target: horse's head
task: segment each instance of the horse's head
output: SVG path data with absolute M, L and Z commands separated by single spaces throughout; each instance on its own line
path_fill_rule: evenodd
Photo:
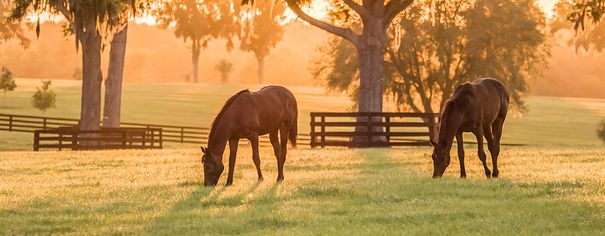
M 433 178 L 437 178 L 442 176 L 449 165 L 450 163 L 450 153 L 448 149 L 447 150 L 445 141 L 439 142 L 431 139 L 431 144 L 432 144 L 434 148 L 433 149 L 432 158 L 434 166 Z
M 204 186 L 215 186 L 224 169 L 223 165 L 218 159 L 213 156 L 207 148 L 201 146 L 202 154 L 203 152 L 202 160 L 204 171 Z

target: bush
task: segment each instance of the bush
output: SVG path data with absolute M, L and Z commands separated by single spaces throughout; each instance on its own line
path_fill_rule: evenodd
M 36 88 L 37 90 L 33 96 L 32 95 L 32 99 L 31 103 L 33 107 L 45 113 L 46 110 L 50 108 L 54 108 L 55 107 L 56 95 L 54 91 L 50 88 L 51 84 L 50 80 L 46 81 L 42 81 L 42 86 Z
M 600 123 L 597 130 L 597 134 L 600 139 L 605 143 L 605 119 L 603 119 Z

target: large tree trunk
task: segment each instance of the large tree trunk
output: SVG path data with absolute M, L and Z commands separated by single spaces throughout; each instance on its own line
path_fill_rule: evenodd
M 199 60 L 200 50 L 199 43 L 194 41 L 192 44 L 192 82 L 194 83 L 198 83 L 198 72 Z
M 364 30 L 361 36 L 361 41 L 357 48 L 359 59 L 359 65 L 360 81 L 358 93 L 358 112 L 382 112 L 384 88 L 384 56 L 386 52 L 386 48 L 387 38 L 386 31 L 382 25 L 381 20 L 377 18 L 371 18 L 364 21 Z M 353 142 L 361 142 L 368 141 L 367 136 L 354 136 Z M 386 142 L 386 136 L 374 136 L 372 142 Z M 368 132 L 367 126 L 358 126 L 355 131 L 362 132 Z M 368 117 L 358 117 L 357 122 L 368 122 Z M 385 129 L 381 127 L 374 127 L 371 132 L 381 132 Z M 371 122 L 382 122 L 383 120 L 378 117 L 374 117 Z
M 259 84 L 263 84 L 264 80 L 264 57 L 258 56 L 257 57 L 257 64 L 258 68 L 257 72 L 258 74 Z
M 115 128 L 120 127 L 121 105 L 121 95 L 123 76 L 124 64 L 127 40 L 128 24 L 122 29 L 115 34 L 111 43 L 110 55 L 108 73 L 105 82 L 105 93 L 103 123 L 103 127 Z
M 100 127 L 101 92 L 102 75 L 101 68 L 101 49 L 102 39 L 94 23 L 91 23 L 86 27 L 87 31 L 80 34 L 80 40 L 82 47 L 82 60 L 83 76 L 81 100 L 81 113 L 79 126 L 80 130 L 98 130 Z

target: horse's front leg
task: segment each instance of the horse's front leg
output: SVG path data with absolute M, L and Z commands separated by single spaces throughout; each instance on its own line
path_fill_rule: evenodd
M 460 178 L 466 178 L 466 174 L 464 160 L 465 156 L 464 149 L 464 145 L 462 132 L 458 132 L 456 135 L 457 146 L 458 150 L 458 156 L 460 167 Z
M 229 163 L 228 176 L 226 184 L 228 186 L 232 185 L 234 172 L 236 157 L 238 146 L 239 138 L 234 138 L 229 140 L 229 146 L 230 150 Z
M 491 179 L 491 172 L 488 167 L 486 161 L 486 154 L 484 150 L 483 141 L 483 129 L 484 128 L 480 127 L 475 131 L 473 132 L 476 137 L 477 141 L 478 149 L 478 155 L 483 165 L 486 177 Z
M 260 164 L 261 164 L 259 154 L 259 138 L 258 133 L 255 133 L 251 135 L 249 139 L 251 143 L 253 153 L 252 157 L 257 171 L 258 177 L 258 181 L 263 181 L 264 179 L 261 171 Z

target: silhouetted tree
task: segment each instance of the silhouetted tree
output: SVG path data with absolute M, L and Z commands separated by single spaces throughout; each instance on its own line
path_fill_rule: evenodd
M 15 0 L 11 18 L 14 19 L 22 19 L 33 14 L 39 16 L 45 14 L 61 14 L 66 20 L 66 31 L 75 34 L 76 48 L 82 47 L 82 67 L 83 73 L 81 111 L 80 116 L 80 129 L 85 130 L 94 130 L 99 129 L 99 124 L 101 113 L 101 85 L 102 81 L 101 62 L 101 53 L 103 37 L 107 34 L 111 34 L 117 27 L 123 26 L 128 19 L 127 9 L 139 6 L 138 0 L 94 1 L 66 0 L 55 0 L 51 1 L 41 0 Z M 36 30 L 38 36 L 40 31 L 40 23 L 38 19 Z
M 7 67 L 3 66 L 2 69 L 0 77 L 0 88 L 3 92 L 3 103 L 4 103 L 6 92 L 10 91 L 14 91 L 14 90 L 17 86 L 12 73 Z
M 190 42 L 192 54 L 192 79 L 193 83 L 198 83 L 198 71 L 199 57 L 201 49 L 205 48 L 210 40 L 218 38 L 223 38 L 227 39 L 227 49 L 230 50 L 234 47 L 231 37 L 239 31 L 237 24 L 237 17 L 240 5 L 228 0 L 212 1 L 206 0 L 202 1 L 198 0 L 173 0 L 163 2 L 161 6 L 155 12 L 159 26 L 165 29 L 169 27 L 174 26 L 175 33 L 176 37 L 181 38 L 186 42 Z
M 395 19 L 396 26 L 389 31 L 390 46 L 386 48 L 388 56 L 385 73 L 386 90 L 402 110 L 432 113 L 441 111 L 458 84 L 482 77 L 496 77 L 508 87 L 513 104 L 522 110 L 524 109 L 522 97 L 527 91 L 527 79 L 534 77 L 539 77 L 545 65 L 548 49 L 543 31 L 545 27 L 544 16 L 539 7 L 532 0 L 479 0 L 470 2 L 450 0 L 418 0 L 405 12 Z M 358 61 L 353 46 L 335 37 L 319 50 L 324 54 L 315 61 L 314 75 L 325 80 L 329 88 L 350 92 L 353 96 L 359 92 L 359 74 L 355 71 Z
M 285 23 L 286 18 L 285 11 L 286 7 L 281 1 L 269 0 L 257 0 L 253 5 L 249 6 L 246 10 L 242 10 L 243 14 L 242 21 L 243 32 L 240 37 L 240 50 L 253 52 L 257 60 L 258 72 L 258 80 L 262 85 L 264 78 L 264 64 L 265 59 L 270 52 L 282 38 L 284 30 L 282 25 Z

